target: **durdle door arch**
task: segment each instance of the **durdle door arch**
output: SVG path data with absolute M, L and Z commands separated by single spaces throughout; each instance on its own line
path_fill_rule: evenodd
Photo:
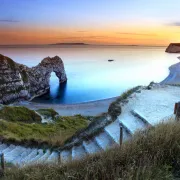
M 0 56 L 0 104 L 6 104 L 10 103 L 14 101 L 23 99 L 28 100 L 46 93 L 49 91 L 50 87 L 50 77 L 52 72 L 55 72 L 56 75 L 59 79 L 59 83 L 64 83 L 68 80 L 67 79 L 66 73 L 64 68 L 64 64 L 61 58 L 57 56 L 51 58 L 49 57 L 44 58 L 37 66 L 30 68 L 24 65 L 16 63 L 11 59 L 5 56 L 1 55 Z

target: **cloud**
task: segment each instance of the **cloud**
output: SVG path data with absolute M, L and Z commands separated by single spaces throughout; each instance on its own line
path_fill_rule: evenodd
M 109 37 L 107 36 L 71 36 L 67 37 L 53 37 L 48 39 L 57 39 L 61 40 L 62 39 L 68 39 L 66 40 L 71 39 L 88 39 L 86 38 L 90 39 L 89 38 L 99 39 L 103 39 Z
M 144 33 L 129 33 L 117 32 L 116 34 L 128 35 L 132 35 L 145 36 L 156 36 L 156 34 L 152 34 Z
M 89 31 L 85 31 L 81 30 L 80 31 L 76 31 L 76 32 L 81 33 L 87 33 Z
M 16 20 L 4 19 L 0 19 L 0 22 L 11 23 L 15 23 L 20 22 Z
M 174 22 L 172 23 L 167 24 L 170 26 L 175 26 L 179 27 L 180 26 L 180 22 Z

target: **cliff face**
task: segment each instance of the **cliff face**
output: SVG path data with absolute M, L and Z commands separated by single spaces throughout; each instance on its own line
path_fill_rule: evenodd
M 38 96 L 48 92 L 50 88 L 49 83 L 51 72 L 55 72 L 58 78 L 60 83 L 63 83 L 67 81 L 67 79 L 64 67 L 63 61 L 57 56 L 56 56 L 52 58 L 48 57 L 42 60 L 40 64 L 32 68 L 29 68 L 26 66 L 15 62 L 11 59 L 5 56 L 1 55 L 0 56 L 0 104 L 4 104 L 12 102 L 17 100 L 24 99 L 28 100 L 29 99 L 35 96 Z
M 166 52 L 171 53 L 180 53 L 180 43 L 172 43 L 167 47 Z

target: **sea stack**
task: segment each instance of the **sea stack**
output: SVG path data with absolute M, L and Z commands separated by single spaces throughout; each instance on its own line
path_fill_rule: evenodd
M 30 68 L 24 65 L 16 63 L 11 59 L 8 57 L 1 55 L 0 56 L 0 104 L 6 104 L 19 100 L 27 100 L 31 99 L 36 96 L 39 96 L 48 92 L 50 88 L 49 82 L 50 80 L 51 72 L 55 72 L 56 76 L 59 78 L 59 82 L 64 84 L 67 80 L 66 73 L 65 74 L 64 64 L 60 57 L 56 56 L 52 58 L 48 57 L 44 58 L 41 62 L 41 63 L 34 67 Z
M 171 53 L 180 53 L 180 43 L 172 43 L 167 47 L 166 52 Z

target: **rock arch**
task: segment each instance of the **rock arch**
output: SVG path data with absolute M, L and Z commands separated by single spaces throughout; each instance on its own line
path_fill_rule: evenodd
M 0 56 L 0 103 L 10 103 L 10 102 L 22 99 L 31 99 L 36 96 L 39 96 L 48 92 L 50 88 L 50 85 L 49 85 L 51 73 L 54 72 L 59 79 L 59 83 L 64 83 L 68 80 L 67 79 L 66 73 L 64 68 L 64 64 L 61 58 L 57 56 L 51 58 L 49 57 L 44 58 L 37 66 L 30 68 L 24 65 L 16 63 L 11 59 L 5 56 L 1 55 Z
M 57 56 L 56 56 L 52 58 L 48 57 L 44 58 L 39 65 L 35 67 L 36 70 L 45 71 L 44 73 L 45 73 L 48 79 L 50 78 L 50 74 L 53 72 L 55 72 L 56 76 L 59 78 L 59 82 L 62 83 L 66 82 L 67 80 L 67 79 L 64 67 L 63 61 Z

